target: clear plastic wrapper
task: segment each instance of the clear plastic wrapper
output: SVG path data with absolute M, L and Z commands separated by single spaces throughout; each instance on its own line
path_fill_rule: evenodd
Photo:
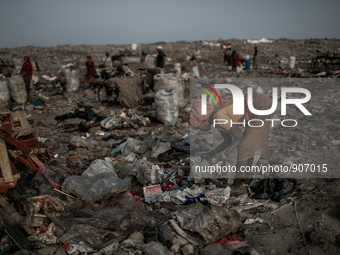
M 131 189 L 131 178 L 126 178 L 123 180 L 117 177 L 115 173 L 101 173 L 92 177 L 73 176 L 67 177 L 62 185 L 62 191 L 66 192 L 66 193 L 75 195 L 78 198 L 89 203 L 93 203 L 102 199 L 104 195 L 111 193 L 117 193 Z
M 81 176 L 84 177 L 90 177 L 95 176 L 102 173 L 113 173 L 115 176 L 114 170 L 114 166 L 110 163 L 101 159 L 96 159 L 96 160 L 92 162 L 88 168 L 83 172 Z

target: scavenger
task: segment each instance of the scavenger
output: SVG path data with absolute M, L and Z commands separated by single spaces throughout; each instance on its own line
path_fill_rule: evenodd
M 238 150 L 237 163 L 236 167 L 238 171 L 236 173 L 234 183 L 235 186 L 240 186 L 242 181 L 242 172 L 239 171 L 241 167 L 251 166 L 256 152 L 260 152 L 261 155 L 269 159 L 269 134 L 271 122 L 264 120 L 270 119 L 274 116 L 275 112 L 269 115 L 261 116 L 254 115 L 245 104 L 245 115 L 233 115 L 233 100 L 231 99 L 222 102 L 222 106 L 219 102 L 217 106 L 207 103 L 206 114 L 202 115 L 202 100 L 199 99 L 195 101 L 188 116 L 188 120 L 191 127 L 200 129 L 204 131 L 209 131 L 215 119 L 219 119 L 228 120 L 215 125 L 221 134 L 224 140 L 221 144 L 203 156 L 204 159 L 209 159 L 216 154 L 224 150 L 227 150 L 225 152 L 218 161 L 224 161 L 230 152 L 237 147 Z M 266 110 L 271 108 L 272 104 L 272 99 L 265 95 L 259 93 L 253 92 L 253 104 L 255 109 L 260 110 Z M 245 129 L 243 124 L 252 119 L 259 119 L 265 123 L 261 126 L 253 127 L 246 125 Z M 245 102 L 247 102 L 248 98 L 247 92 L 244 92 Z M 234 140 L 230 137 L 233 136 Z M 254 120 L 254 126 L 256 121 Z

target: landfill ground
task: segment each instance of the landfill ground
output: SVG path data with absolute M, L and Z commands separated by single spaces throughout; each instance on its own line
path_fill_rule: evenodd
M 79 194 L 64 191 L 76 199 L 62 197 L 63 203 L 76 204 L 69 207 L 78 224 L 88 224 L 91 228 L 79 230 L 80 236 L 73 235 L 69 240 L 76 239 L 90 243 L 92 233 L 96 238 L 94 250 L 83 251 L 77 250 L 73 254 L 162 254 L 217 254 L 271 254 L 275 255 L 297 254 L 340 254 L 340 178 L 300 178 L 287 196 L 276 201 L 250 198 L 246 190 L 252 179 L 244 179 L 240 188 L 230 185 L 226 179 L 208 180 L 201 184 L 188 179 L 190 168 L 189 154 L 172 150 L 166 155 L 170 160 L 161 162 L 158 157 L 146 157 L 153 164 L 167 164 L 176 172 L 166 181 L 177 189 L 181 187 L 198 187 L 231 188 L 230 198 L 221 205 L 204 205 L 197 200 L 193 203 L 185 205 L 177 200 L 147 203 L 143 191 L 143 186 L 150 186 L 149 179 L 134 173 L 124 172 L 125 165 L 116 172 L 119 178 L 131 177 L 131 193 L 117 196 L 117 192 L 94 201 L 90 207 Z M 40 78 L 31 91 L 31 102 L 42 98 L 40 106 L 11 103 L 0 111 L 23 112 L 27 119 L 34 119 L 34 136 L 42 142 L 43 147 L 73 175 L 81 175 L 96 159 L 112 158 L 113 165 L 126 161 L 130 164 L 143 158 L 143 153 L 135 152 L 132 160 L 120 151 L 112 154 L 113 150 L 130 138 L 142 141 L 151 138 L 169 142 L 175 148 L 186 134 L 190 135 L 190 127 L 187 119 L 190 108 L 189 95 L 190 78 L 195 79 L 190 72 L 192 66 L 198 66 L 200 78 L 297 78 L 338 79 L 340 66 L 325 67 L 321 64 L 312 69 L 310 61 L 318 55 L 315 51 L 340 53 L 340 39 L 330 39 L 292 40 L 283 38 L 269 43 L 259 43 L 259 70 L 229 71 L 221 56 L 222 48 L 216 44 L 232 44 L 232 48 L 237 48 L 241 56 L 248 54 L 252 57 L 254 44 L 234 39 L 211 42 L 181 42 L 138 45 L 138 49 L 152 54 L 157 45 L 162 45 L 166 56 L 165 72 L 173 72 L 173 63 L 181 63 L 186 105 L 179 110 L 179 118 L 174 126 L 163 124 L 156 120 L 154 93 L 150 89 L 143 97 L 143 103 L 132 109 L 127 109 L 118 104 L 108 107 L 98 101 L 96 89 L 84 82 L 85 69 L 84 64 L 86 54 L 91 53 L 98 66 L 106 50 L 113 54 L 120 49 L 129 49 L 130 45 L 68 45 L 49 47 L 24 47 L 9 49 L 0 49 L 0 58 L 5 61 L 14 60 L 18 66 L 23 55 L 28 55 L 39 64 L 41 70 L 37 74 Z M 322 165 L 327 161 L 328 168 L 340 169 L 340 142 L 339 87 L 332 86 L 323 91 L 311 88 L 313 99 L 317 104 L 313 120 L 300 116 L 296 109 L 290 109 L 290 116 L 298 117 L 303 125 L 295 129 L 273 128 L 270 132 L 270 164 L 284 164 L 288 162 Z M 70 229 L 66 229 L 67 215 L 66 209 L 44 215 L 44 210 L 34 212 L 42 215 L 46 228 L 52 221 L 60 229 L 54 233 L 56 241 L 51 243 L 31 239 L 35 249 L 34 253 L 22 252 L 12 239 L 6 238 L 7 232 L 0 231 L 1 244 L 5 254 L 65 254 L 62 241 L 58 240 Z M 80 64 L 80 88 L 75 92 L 68 92 L 60 86 L 43 79 L 41 75 L 58 76 L 61 72 L 61 66 L 70 63 Z M 176 226 L 184 226 L 179 223 L 178 210 L 188 210 L 192 208 L 204 211 L 206 207 L 211 207 L 211 213 L 225 210 L 226 215 L 241 215 L 230 219 L 228 223 L 218 217 L 208 220 L 200 216 L 201 222 L 191 219 L 194 225 L 182 232 Z M 85 106 L 104 118 L 116 116 L 122 116 L 121 125 L 109 130 L 100 126 L 100 121 L 75 118 L 57 121 L 56 117 L 77 111 L 85 111 Z M 214 239 L 214 232 L 230 226 L 231 233 L 246 237 L 241 248 L 226 243 L 225 249 L 209 244 L 222 239 L 220 234 Z M 122 214 L 122 218 L 104 220 L 99 214 L 90 222 L 91 212 L 112 208 L 111 214 Z M 144 125 L 140 122 L 133 122 L 123 113 L 149 117 L 151 123 Z M 296 57 L 295 69 L 289 69 L 282 58 Z M 27 219 L 27 208 L 15 202 L 15 209 Z M 144 64 L 130 63 L 129 68 L 136 73 Z M 117 241 L 105 252 L 103 243 L 110 239 Z M 45 231 L 39 226 L 34 226 L 36 235 Z M 144 237 L 129 236 L 134 232 L 142 233 Z M 115 207 L 132 212 L 127 216 Z M 211 224 L 211 233 L 204 224 Z M 20 228 L 25 238 L 29 235 Z M 43 251 L 47 246 L 56 248 Z M 21 166 L 20 172 L 28 170 Z M 76 206 L 82 210 L 76 213 Z M 101 231 L 96 232 L 96 224 Z M 39 199 L 50 201 L 45 197 Z M 238 213 L 230 213 L 229 209 Z M 158 246 L 150 242 L 158 242 Z M 165 181 L 162 186 L 164 192 Z

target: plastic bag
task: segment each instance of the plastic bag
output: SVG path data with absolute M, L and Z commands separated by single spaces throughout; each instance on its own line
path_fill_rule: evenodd
M 137 240 L 127 239 L 123 241 L 120 245 L 121 247 L 129 249 L 135 249 L 139 250 L 143 247 L 144 243 L 143 241 Z
M 128 139 L 125 144 L 124 148 L 122 149 L 122 153 L 124 156 L 128 156 L 130 153 L 135 152 L 136 152 L 143 143 L 143 142 L 132 138 L 128 138 Z
M 153 164 L 148 161 L 145 159 L 142 159 L 135 161 L 132 166 L 128 166 L 126 167 L 122 166 L 121 168 L 122 163 L 120 163 L 120 168 L 118 174 L 119 177 L 121 178 L 137 176 L 138 174 L 139 173 L 139 180 L 142 184 L 143 183 L 147 184 L 149 180 L 147 179 L 142 175 L 139 172 L 141 169 L 151 169 L 153 165 Z
M 116 117 L 109 117 L 107 118 L 106 118 L 100 122 L 101 127 L 105 128 L 106 129 L 112 129 L 116 127 L 120 126 L 120 119 Z
M 168 73 L 170 74 L 158 74 L 154 76 L 154 81 L 155 85 L 154 86 L 154 91 L 157 92 L 161 90 L 169 91 L 171 89 L 177 94 L 178 98 L 178 105 L 179 107 L 183 107 L 187 104 L 187 100 L 185 100 L 184 95 L 184 86 L 183 79 L 178 75 L 172 74 Z
M 0 102 L 5 102 L 9 101 L 11 97 L 10 93 L 9 84 L 9 80 L 6 78 L 0 78 Z
M 19 224 L 23 227 L 30 227 L 34 225 L 35 225 L 36 220 L 34 216 L 37 213 L 43 208 L 44 212 L 48 217 L 50 219 L 56 224 L 58 223 L 54 221 L 53 220 L 53 213 L 49 213 L 52 212 L 50 211 L 59 213 L 65 210 L 66 206 L 66 203 L 57 198 L 53 198 L 48 195 L 40 195 L 42 196 L 38 196 L 27 198 L 25 201 L 24 205 L 24 209 L 27 215 L 23 221 Z
M 97 249 L 101 249 L 108 246 L 116 241 L 122 241 L 128 238 L 129 234 L 144 228 L 150 224 L 152 220 L 146 213 L 142 202 L 138 201 L 133 197 L 127 193 L 125 194 L 113 195 L 109 197 L 106 197 L 101 206 L 98 206 L 94 208 L 73 208 L 71 211 L 76 213 L 66 215 L 66 213 L 60 212 L 57 219 L 53 218 L 53 221 L 57 220 L 65 227 L 68 225 L 64 222 L 71 222 L 67 231 L 60 239 L 63 242 L 73 239 L 76 239 L 88 243 L 90 247 Z M 69 210 L 66 207 L 64 211 Z
M 174 253 L 169 251 L 167 248 L 160 243 L 158 242 L 153 241 L 143 246 L 143 252 L 148 255 L 155 255 L 153 254 L 162 255 L 173 255 Z
M 9 83 L 10 93 L 12 98 L 16 103 L 21 104 L 26 103 L 27 99 L 27 94 L 25 82 L 21 76 L 15 76 L 17 77 L 13 77 L 9 78 Z
M 89 148 L 87 147 L 95 148 L 97 146 L 97 142 L 93 140 L 82 138 L 84 137 L 74 136 L 73 136 L 70 141 L 70 145 L 71 144 L 77 147 L 84 147 Z
M 75 176 L 71 176 L 65 179 L 64 183 L 62 185 L 62 190 L 67 193 L 72 194 L 83 201 L 88 201 L 86 202 L 93 203 L 102 199 L 103 196 L 110 193 L 117 193 L 131 189 L 131 178 L 126 178 L 122 180 L 114 173 L 101 173 L 92 177 Z
M 3 207 L 2 208 L 5 213 L 9 215 L 13 223 L 17 225 L 18 224 L 23 220 L 23 216 L 18 213 L 12 204 L 9 204 Z
M 92 254 L 95 255 L 100 255 L 104 254 L 106 255 L 110 255 L 114 254 L 115 250 L 117 250 L 119 247 L 119 243 L 116 241 L 111 244 L 103 248 L 95 253 Z
M 181 236 L 190 242 L 195 245 L 204 245 L 215 241 L 229 234 L 236 233 L 242 226 L 242 221 L 240 215 L 236 211 L 223 207 L 211 205 L 202 208 L 196 207 L 181 207 L 176 214 L 178 223 L 174 220 L 169 221 L 174 230 Z
M 21 201 L 31 197 L 48 194 L 49 195 L 62 198 L 66 198 L 64 196 L 54 191 L 54 187 L 41 171 L 23 171 L 19 179 L 15 188 L 10 188 L 7 192 L 8 197 L 15 201 Z
M 87 169 L 83 172 L 81 176 L 84 177 L 90 177 L 103 173 L 112 173 L 116 176 L 117 176 L 114 171 L 114 167 L 112 164 L 105 161 L 101 159 L 96 159 L 98 160 L 93 161 Z
M 153 183 L 151 179 L 151 172 L 153 165 L 152 163 L 144 159 L 137 161 L 136 164 L 132 165 L 137 169 L 137 180 L 143 185 L 151 184 Z
M 152 153 L 150 157 L 150 158 L 154 158 L 157 159 L 158 155 L 159 155 L 171 149 L 171 143 L 169 142 L 159 142 L 158 146 L 154 148 L 153 149 Z
M 219 206 L 223 206 L 225 203 L 230 197 L 231 188 L 228 186 L 227 188 L 223 189 L 224 188 L 208 191 L 205 192 L 205 196 L 207 199 L 209 203 Z
M 157 92 L 154 96 L 156 108 L 156 116 L 159 121 L 165 124 L 169 124 L 173 126 L 176 124 L 178 117 L 179 113 L 178 106 L 178 97 L 177 93 L 172 90 L 168 92 L 162 89 Z
M 274 201 L 279 201 L 283 198 L 287 197 L 293 191 L 295 187 L 296 181 L 295 179 L 288 179 L 284 178 L 286 179 L 267 179 L 255 180 L 250 183 L 249 188 L 250 189 L 252 194 L 251 195 L 252 198 L 261 199 L 270 199 Z
M 79 69 L 72 67 L 67 67 L 63 66 L 62 70 L 65 75 L 66 81 L 66 88 L 67 92 L 72 92 L 76 91 L 79 87 Z
M 60 189 L 61 185 L 63 182 L 70 174 L 61 163 L 53 158 L 51 158 L 50 162 L 45 166 L 39 167 L 39 169 L 46 177 L 51 183 L 54 187 L 55 188 Z

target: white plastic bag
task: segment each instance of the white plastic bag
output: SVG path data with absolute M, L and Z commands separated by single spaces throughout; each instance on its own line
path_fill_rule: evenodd
M 10 95 L 9 84 L 9 80 L 6 78 L 0 78 L 0 102 L 5 102 L 9 101 L 11 96 Z
M 156 118 L 161 122 L 165 124 L 169 124 L 173 126 L 175 125 L 178 118 L 179 113 L 178 106 L 178 98 L 177 93 L 175 93 L 172 89 L 168 92 L 162 89 L 157 92 L 154 97 L 155 101 L 156 109 Z
M 64 75 L 65 73 L 66 83 L 66 88 L 67 92 L 72 92 L 76 91 L 79 87 L 79 69 L 73 68 L 72 68 L 69 66 L 65 67 L 65 66 L 62 67 Z
M 179 107 L 183 107 L 186 105 L 187 101 L 184 97 L 184 85 L 183 80 L 180 76 L 176 75 L 169 73 L 171 74 L 158 74 L 154 76 L 154 83 L 155 83 L 154 87 L 154 91 L 157 92 L 162 89 L 168 92 L 171 88 L 177 94 L 178 100 L 178 105 Z
M 98 160 L 93 161 L 87 169 L 83 172 L 81 176 L 86 177 L 90 177 L 103 173 L 112 173 L 117 176 L 114 171 L 114 167 L 112 164 L 100 159 L 96 159 Z
M 16 103 L 21 104 L 26 103 L 27 99 L 27 93 L 25 83 L 22 77 L 20 76 L 15 76 L 17 77 L 12 77 L 9 79 L 9 83 L 10 93 L 12 98 Z

